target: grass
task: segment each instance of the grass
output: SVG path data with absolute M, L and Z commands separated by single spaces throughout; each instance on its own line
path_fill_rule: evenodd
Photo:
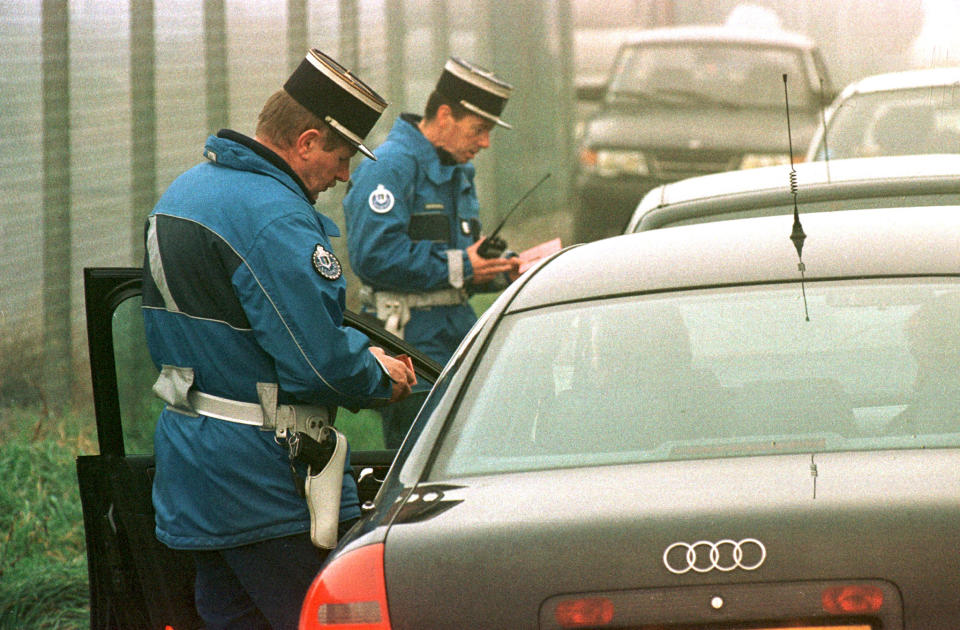
M 72 413 L 53 421 L 45 419 L 39 410 L 19 407 L 0 409 L 0 474 L 5 481 L 0 487 L 0 629 L 70 629 L 89 628 L 88 580 L 82 514 L 74 462 L 76 454 L 96 452 L 96 446 L 91 437 L 93 430 L 92 413 Z

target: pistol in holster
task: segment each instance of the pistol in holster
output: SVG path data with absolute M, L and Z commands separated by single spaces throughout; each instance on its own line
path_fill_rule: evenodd
M 304 484 L 304 490 L 311 521 L 311 540 L 316 547 L 323 549 L 331 549 L 336 545 L 340 510 L 340 502 L 347 448 L 346 438 L 338 431 L 331 426 L 324 426 L 317 440 L 305 433 L 295 433 L 291 445 L 291 458 L 308 465 L 307 475 Z

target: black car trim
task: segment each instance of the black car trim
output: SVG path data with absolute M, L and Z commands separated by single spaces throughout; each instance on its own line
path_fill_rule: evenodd
M 113 332 L 111 326 L 100 326 L 100 322 L 111 322 L 113 310 L 125 300 L 141 294 L 142 274 L 140 268 L 84 268 L 84 276 L 88 346 L 90 355 L 91 374 L 99 452 L 103 455 L 125 456 L 113 339 Z M 121 284 L 117 284 L 116 278 L 122 278 Z

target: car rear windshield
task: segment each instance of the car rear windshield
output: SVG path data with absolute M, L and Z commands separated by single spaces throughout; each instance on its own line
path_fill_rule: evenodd
M 790 84 L 790 103 L 798 107 L 808 107 L 815 103 L 801 52 L 797 49 L 740 44 L 684 42 L 677 43 L 624 47 L 615 64 L 608 89 L 608 98 L 646 98 L 680 103 L 685 102 L 701 107 L 711 102 L 739 106 L 784 106 L 783 73 L 793 78 Z
M 498 326 L 449 425 L 433 473 L 454 476 L 586 465 L 796 453 L 960 446 L 960 280 L 936 278 L 807 282 L 805 307 L 801 284 L 780 284 L 624 297 L 557 306 L 508 315 Z
M 830 159 L 874 156 L 955 153 L 960 152 L 960 102 L 957 85 L 951 85 L 887 91 L 855 95 L 839 105 L 830 120 L 826 144 L 821 140 L 814 159 L 824 160 L 825 147 L 829 147 Z

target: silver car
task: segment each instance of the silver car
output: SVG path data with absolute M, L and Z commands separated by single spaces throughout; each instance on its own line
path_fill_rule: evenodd
M 844 88 L 826 112 L 826 134 L 822 124 L 816 131 L 806 157 L 807 161 L 856 157 L 941 153 L 960 153 L 960 66 L 888 73 L 866 77 Z
M 793 216 L 778 216 L 725 221 L 625 235 L 566 249 L 522 276 L 488 310 L 435 384 L 375 499 L 314 582 L 302 609 L 301 628 L 437 629 L 488 628 L 773 629 L 954 629 L 960 614 L 960 526 L 960 207 L 918 207 L 800 214 L 802 239 L 794 239 Z
M 960 204 L 960 155 L 937 155 L 858 158 L 762 168 L 701 176 L 659 186 L 643 197 L 637 206 L 626 228 L 627 233 L 677 225 L 739 218 L 793 213 L 794 201 L 790 171 L 795 170 L 797 207 L 802 213 L 883 207 Z

